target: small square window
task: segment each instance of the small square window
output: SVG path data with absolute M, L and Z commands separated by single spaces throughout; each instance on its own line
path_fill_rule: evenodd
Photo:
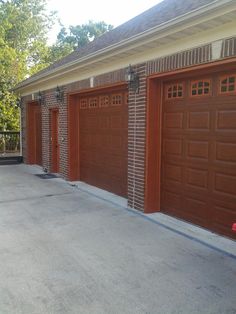
M 205 96 L 210 95 L 211 89 L 210 80 L 199 80 L 201 81 L 193 82 L 191 84 L 191 95 L 194 96 Z
M 122 105 L 122 94 L 113 94 L 111 100 L 111 105 L 114 106 Z
M 109 96 L 107 95 L 102 95 L 104 96 L 100 96 L 99 99 L 99 103 L 100 107 L 108 107 L 110 102 Z
M 80 101 L 80 109 L 87 109 L 88 107 L 88 102 L 86 98 L 82 99 Z
M 96 97 L 92 98 L 90 98 L 89 101 L 89 107 L 90 109 L 95 108 L 99 107 L 98 106 L 98 102 Z
M 227 86 L 221 86 L 221 92 L 227 92 Z
M 182 98 L 183 96 L 183 84 L 171 84 L 173 85 L 168 85 L 167 88 L 167 99 L 178 98 Z
M 236 73 L 235 75 L 231 75 L 226 77 L 221 78 L 220 81 L 220 93 L 235 93 L 236 91 Z

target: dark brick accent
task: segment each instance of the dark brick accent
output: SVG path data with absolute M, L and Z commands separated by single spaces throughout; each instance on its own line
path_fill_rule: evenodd
M 154 73 L 166 72 L 175 70 L 195 65 L 209 62 L 211 59 L 211 45 L 209 44 L 201 47 L 199 47 L 181 52 L 168 56 L 151 61 L 147 62 L 147 75 L 150 75 Z
M 234 38 L 227 39 L 223 41 L 221 56 L 221 58 L 224 58 L 236 56 L 236 37 L 232 37 Z
M 82 80 L 80 81 L 74 82 L 65 86 L 66 90 L 68 93 L 71 92 L 79 91 L 81 90 L 90 88 L 90 80 L 88 79 L 84 79 L 86 80 Z
M 107 85 L 124 81 L 125 79 L 125 74 L 126 70 L 124 69 L 120 69 L 122 70 L 119 70 L 112 72 L 100 75 L 94 78 L 94 87 L 98 87 L 100 86 Z

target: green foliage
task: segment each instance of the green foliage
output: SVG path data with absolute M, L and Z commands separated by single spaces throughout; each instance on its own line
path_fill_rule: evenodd
M 68 30 L 62 25 L 61 29 L 58 34 L 56 43 L 51 46 L 47 47 L 48 49 L 46 53 L 43 58 L 41 53 L 41 65 L 50 64 L 64 57 L 72 52 L 76 49 L 78 49 L 90 42 L 104 33 L 114 28 L 110 25 L 109 25 L 104 22 L 96 22 L 90 21 L 86 24 L 74 26 L 69 26 Z
M 68 30 L 63 25 L 58 35 L 56 43 L 52 46 L 48 46 L 47 41 L 47 36 L 49 31 L 56 19 L 56 12 L 47 13 L 46 8 L 47 0 L 0 0 L 0 96 L 0 130 L 15 130 L 19 129 L 19 111 L 16 107 L 17 96 L 11 91 L 17 83 L 48 66 L 59 59 L 67 55 L 75 49 L 79 48 L 91 41 L 105 32 L 109 31 L 113 27 L 103 22 L 96 22 L 90 21 L 86 24 L 74 26 L 70 26 Z
M 69 26 L 69 27 L 68 31 L 65 27 L 62 27 L 57 37 L 57 44 L 62 46 L 67 45 L 71 47 L 73 49 L 78 49 L 83 46 L 90 42 L 104 33 L 111 30 L 114 27 L 111 25 L 109 25 L 104 22 L 98 22 L 90 21 L 86 24 L 85 24 L 74 26 Z
M 54 13 L 46 15 L 46 0 L 8 0 L 0 2 L 0 85 L 0 129 L 11 130 L 19 129 L 19 114 L 16 105 L 16 96 L 11 91 L 14 86 L 20 81 L 49 64 L 41 64 L 42 54 L 48 54 L 47 39 L 47 34 L 53 22 Z
M 15 130 L 15 131 L 19 130 L 19 111 L 16 105 L 17 97 L 11 92 L 6 88 L 4 88 L 3 91 L 0 91 L 0 131 L 11 130 Z

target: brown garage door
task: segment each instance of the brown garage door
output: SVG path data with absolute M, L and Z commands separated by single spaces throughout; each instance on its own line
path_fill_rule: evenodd
M 164 83 L 163 106 L 162 157 L 161 190 L 161 209 L 165 212 L 192 222 L 222 234 L 233 236 L 230 231 L 232 224 L 236 219 L 236 73 L 220 73 L 201 77 L 194 77 L 176 81 L 172 81 Z
M 127 104 L 127 92 L 123 90 L 112 92 L 103 92 L 98 94 L 80 98 L 79 103 L 80 108 L 79 117 L 79 127 L 80 175 L 80 180 L 114 193 L 121 196 L 127 196 L 127 143 L 128 133 L 127 129 L 128 124 L 127 115 L 128 111 Z
M 27 140 L 28 158 L 27 162 L 30 164 L 36 164 L 41 165 L 42 163 L 42 122 L 41 111 L 41 107 L 38 102 L 29 102 L 28 105 L 27 129 Z

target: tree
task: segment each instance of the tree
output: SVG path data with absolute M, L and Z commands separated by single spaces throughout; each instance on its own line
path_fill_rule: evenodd
M 46 0 L 0 0 L 0 63 L 0 130 L 6 129 L 11 130 L 19 127 L 18 111 L 15 106 L 16 102 L 16 96 L 10 91 L 18 82 L 48 65 L 41 62 L 45 54 L 48 54 L 47 39 L 47 34 L 53 22 L 54 13 L 46 14 Z
M 69 27 L 68 31 L 65 27 L 62 27 L 57 37 L 57 45 L 60 46 L 66 46 L 64 45 L 71 47 L 71 49 L 78 49 L 83 46 L 85 45 L 106 32 L 111 30 L 114 27 L 111 25 L 109 25 L 102 21 L 100 22 L 89 21 L 87 24 L 85 24 L 74 26 L 69 26 Z
M 96 22 L 90 21 L 86 24 L 74 26 L 69 26 L 68 30 L 61 24 L 61 29 L 57 36 L 57 40 L 56 43 L 49 47 L 47 53 L 45 54 L 43 59 L 41 59 L 41 64 L 50 64 L 64 57 L 72 52 L 77 49 L 79 49 L 96 38 L 113 28 L 113 26 L 109 25 L 104 22 Z M 42 58 L 42 53 L 40 57 Z
M 81 47 L 112 28 L 112 26 L 102 22 L 96 22 L 90 21 L 86 24 L 74 26 L 70 26 L 68 30 L 63 26 L 57 37 L 57 41 L 53 46 L 48 46 L 47 41 L 47 35 L 55 20 L 56 12 L 47 13 L 46 8 L 47 0 L 0 0 L 0 96 L 0 130 L 13 130 L 19 128 L 18 110 L 16 108 L 16 104 L 17 96 L 11 91 L 15 85 L 19 82 L 44 68 L 73 51 L 73 50 Z

